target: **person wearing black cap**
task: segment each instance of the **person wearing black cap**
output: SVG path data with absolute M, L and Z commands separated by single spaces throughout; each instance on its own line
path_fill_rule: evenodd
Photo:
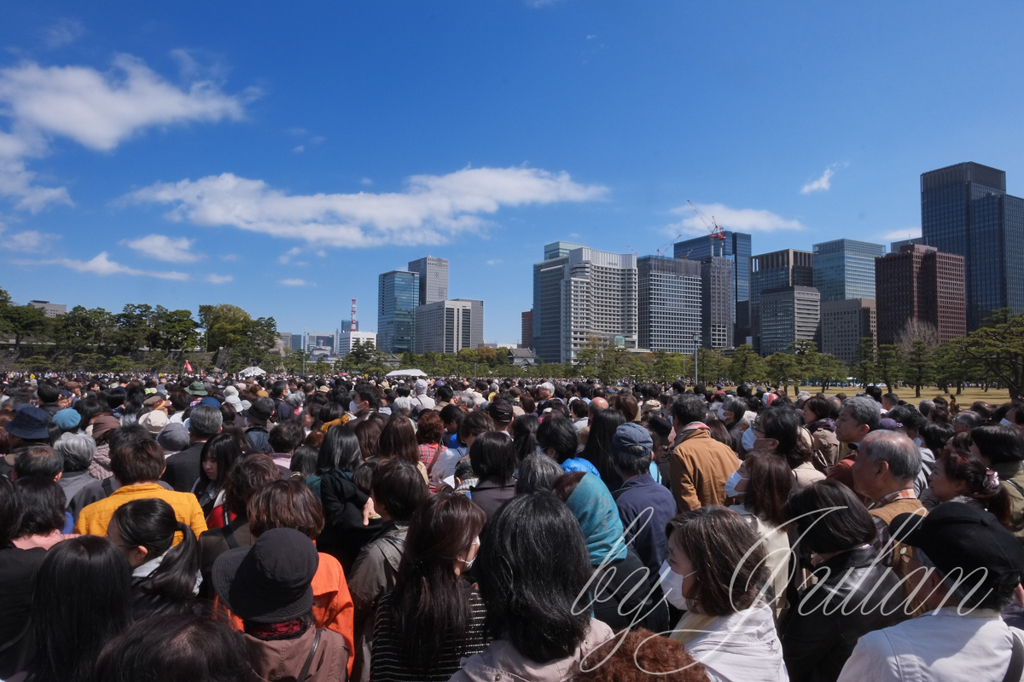
M 250 406 L 248 410 L 242 412 L 248 426 L 245 430 L 245 439 L 249 446 L 249 454 L 258 452 L 268 456 L 272 450 L 270 446 L 270 434 L 267 429 L 267 423 L 274 412 L 274 401 L 269 398 L 261 398 Z
M 1020 681 L 1024 672 L 1024 632 L 1006 625 L 1000 617 L 1000 610 L 1010 604 L 1019 585 L 1024 567 L 1024 549 L 1011 533 L 990 513 L 961 503 L 949 502 L 938 505 L 927 517 L 904 513 L 893 520 L 889 532 L 904 545 L 901 558 L 908 566 L 908 581 L 914 581 L 925 601 L 927 613 L 896 625 L 862 635 L 838 678 L 840 682 L 911 680 L 918 682 L 964 680 Z
M 15 417 L 1 426 L 7 433 L 10 452 L 6 457 L 0 457 L 0 475 L 8 475 L 12 472 L 17 454 L 21 451 L 29 449 L 37 445 L 50 446 L 48 425 L 50 418 L 49 414 L 43 410 L 30 404 L 25 403 L 15 407 Z
M 245 639 L 254 671 L 261 680 L 289 682 L 344 682 L 348 679 L 347 666 L 349 652 L 343 637 L 335 631 L 315 628 L 312 612 L 314 596 L 311 584 L 319 563 L 319 555 L 311 540 L 297 529 L 275 528 L 261 534 L 252 547 L 229 550 L 216 559 L 212 571 L 213 586 L 220 600 L 243 621 Z

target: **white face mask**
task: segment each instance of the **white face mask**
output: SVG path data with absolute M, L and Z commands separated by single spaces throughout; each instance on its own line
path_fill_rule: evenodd
M 918 448 L 921 448 L 923 444 L 922 440 L 920 437 L 916 437 L 913 441 Z
M 719 407 L 716 412 L 719 419 L 724 421 L 725 419 L 724 413 L 725 413 L 724 409 L 723 407 Z
M 1004 417 L 1000 420 L 999 424 L 1003 426 L 1012 427 L 1014 426 L 1014 424 Z
M 732 473 L 724 485 L 725 493 L 727 497 L 736 497 L 745 494 L 737 491 L 737 487 L 740 482 L 750 480 L 741 476 L 739 470 Z
M 358 412 L 358 405 L 354 402 L 356 401 L 350 401 L 349 407 L 349 411 L 354 414 Z
M 753 428 L 748 428 L 744 433 L 742 439 L 742 445 L 745 451 L 749 451 L 753 450 L 757 438 L 754 432 Z

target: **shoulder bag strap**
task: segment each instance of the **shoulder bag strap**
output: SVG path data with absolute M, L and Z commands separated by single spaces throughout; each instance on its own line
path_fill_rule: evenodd
M 235 535 L 233 530 L 230 525 L 225 526 L 226 530 L 225 536 L 225 540 L 227 544 L 230 549 L 237 549 L 240 545 Z
M 1009 666 L 1002 682 L 1019 682 L 1024 671 L 1024 644 L 1016 634 L 1011 632 L 1011 636 L 1013 640 L 1012 651 Z
M 323 630 L 317 628 L 311 649 L 305 662 L 297 678 L 296 678 L 298 682 L 304 682 L 308 679 L 309 675 L 308 673 L 319 644 Z
M 109 497 L 113 492 L 113 483 L 110 477 L 106 477 L 108 478 L 104 478 L 101 484 L 101 487 L 105 495 L 105 497 Z

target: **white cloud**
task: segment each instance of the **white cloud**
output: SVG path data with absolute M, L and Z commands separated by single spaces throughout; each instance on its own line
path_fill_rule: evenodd
M 168 280 L 183 281 L 189 279 L 188 275 L 184 273 L 174 272 L 146 271 L 134 269 L 110 260 L 107 252 L 103 251 L 90 261 L 84 261 L 72 259 L 59 259 L 43 261 L 29 262 L 22 261 L 18 264 L 29 265 L 47 265 L 51 264 L 63 266 L 83 274 L 93 274 L 101 276 L 107 276 L 117 274 L 122 274 L 134 276 L 145 276 Z
M 362 185 L 367 186 L 371 186 L 373 185 L 373 181 L 371 178 L 365 177 L 360 180 Z
M 502 259 L 491 259 L 486 261 L 486 265 L 493 266 L 502 263 Z
M 285 279 L 278 282 L 281 284 L 287 286 L 297 287 L 308 286 L 315 286 L 315 285 L 304 280 L 300 279 Z
M 292 151 L 297 154 L 301 153 L 305 151 L 305 146 L 303 145 L 296 145 L 298 146 L 294 147 Z
M 161 235 L 152 234 L 136 240 L 121 242 L 134 250 L 148 257 L 167 262 L 182 263 L 194 262 L 203 257 L 191 251 L 194 241 L 186 238 L 172 238 Z
M 229 275 L 222 275 L 210 274 L 204 280 L 208 282 L 214 284 L 219 284 L 228 283 L 233 281 L 233 276 Z
M 298 255 L 303 251 L 302 247 L 293 247 L 278 257 L 278 262 L 282 264 L 288 264 L 292 258 Z
M 769 211 L 761 209 L 735 209 L 719 203 L 713 204 L 696 204 L 697 208 L 707 216 L 711 217 L 721 228 L 745 232 L 770 232 L 780 230 L 801 230 L 806 228 L 798 221 L 783 218 Z M 681 233 L 693 235 L 708 235 L 708 229 L 688 204 L 671 210 L 675 215 L 687 215 L 684 219 L 665 228 L 665 232 L 675 235 Z
M 390 193 L 288 195 L 260 180 L 241 178 L 230 173 L 174 183 L 158 183 L 126 196 L 126 202 L 170 204 L 173 208 L 167 217 L 176 221 L 187 220 L 200 225 L 227 225 L 250 231 L 322 245 L 356 247 L 389 244 L 415 245 L 444 243 L 457 233 L 476 231 L 485 223 L 480 214 L 491 214 L 503 207 L 597 200 L 606 195 L 607 188 L 596 185 L 582 185 L 572 181 L 568 174 L 521 167 L 464 169 L 442 176 L 420 175 L 409 178 L 407 191 Z
M 804 185 L 799 192 L 802 194 L 807 194 L 818 191 L 828 191 L 830 188 L 830 181 L 834 173 L 831 167 L 828 167 L 820 177 Z
M 27 252 L 43 252 L 47 251 L 51 242 L 60 237 L 57 235 L 28 230 L 23 232 L 11 234 L 3 238 L 0 242 L 4 248 L 14 251 Z
M 884 241 L 899 241 L 914 238 L 922 237 L 922 232 L 920 227 L 911 227 L 893 231 L 883 234 L 878 238 Z
M 236 254 L 227 254 L 222 256 L 221 255 L 221 260 L 231 262 L 238 261 L 240 257 Z
M 193 80 L 186 90 L 171 84 L 134 57 L 121 55 L 114 59 L 112 71 L 104 73 L 86 66 L 45 66 L 29 61 L 0 70 L 0 107 L 11 122 L 10 132 L 0 131 L 0 194 L 18 198 L 17 208 L 35 212 L 51 203 L 72 203 L 65 187 L 36 187 L 33 173 L 26 168 L 25 159 L 45 156 L 49 151 L 49 138 L 56 136 L 67 137 L 92 150 L 109 151 L 146 128 L 200 121 L 241 120 L 244 115 L 244 105 L 257 93 L 248 91 L 242 95 L 227 95 L 210 80 Z
M 68 18 L 62 18 L 53 24 L 46 32 L 44 39 L 45 43 L 48 48 L 53 49 L 75 42 L 84 34 L 84 27 L 80 21 Z

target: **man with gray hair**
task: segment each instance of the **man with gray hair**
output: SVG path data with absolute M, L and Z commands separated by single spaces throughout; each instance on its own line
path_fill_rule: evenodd
M 858 444 L 872 431 L 877 429 L 880 419 L 878 404 L 873 399 L 865 397 L 853 397 L 846 400 L 838 417 L 835 421 L 835 435 L 840 444 L 839 461 L 828 470 L 827 478 L 844 484 L 853 489 L 855 488 L 851 472 L 852 467 L 857 457 Z
M 927 511 L 915 495 L 914 482 L 921 470 L 920 454 L 915 444 L 905 435 L 896 431 L 880 430 L 867 435 L 862 443 L 852 467 L 854 490 L 872 502 L 869 511 L 875 522 L 878 532 L 874 545 L 882 552 L 892 552 L 892 567 L 899 577 L 904 577 L 905 563 L 900 560 L 900 547 L 892 547 L 889 530 L 891 522 L 900 514 L 926 515 Z M 883 558 L 883 563 L 887 563 L 889 558 Z
M 555 390 L 554 385 L 550 382 L 542 382 L 537 388 L 537 400 L 538 404 L 551 399 Z
M 66 433 L 54 444 L 54 451 L 63 458 L 63 477 L 58 481 L 66 496 L 66 508 L 70 505 L 75 494 L 91 483 L 96 480 L 87 473 L 95 453 L 96 445 L 95 441 L 89 435 Z
M 965 432 L 970 432 L 973 428 L 983 425 L 983 418 L 978 413 L 971 411 L 965 411 L 958 414 L 953 420 L 954 434 Z
M 190 492 L 201 472 L 201 453 L 206 441 L 221 432 L 223 424 L 223 418 L 220 410 L 209 405 L 198 405 L 193 408 L 188 421 L 189 434 L 192 445 L 179 453 L 169 456 L 166 461 L 166 469 L 161 479 L 170 484 L 176 492 Z

